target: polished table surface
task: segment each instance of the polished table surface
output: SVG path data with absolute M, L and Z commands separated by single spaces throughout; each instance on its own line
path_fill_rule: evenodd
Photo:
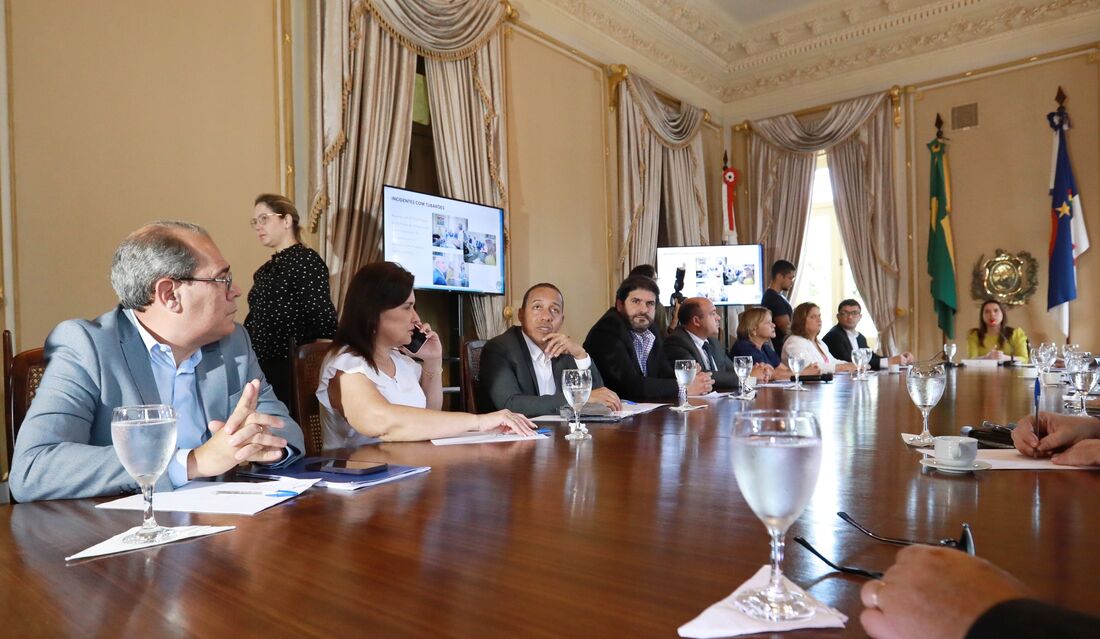
M 880 534 L 925 539 L 957 536 L 964 521 L 973 527 L 978 553 L 1017 575 L 1047 599 L 1094 612 L 1100 600 L 1100 473 L 1089 471 L 993 471 L 951 476 L 924 469 L 898 433 L 919 431 L 921 417 L 906 393 L 903 376 L 882 374 L 862 384 L 843 377 L 801 393 L 765 388 L 751 404 L 730 399 L 692 400 L 710 407 L 681 416 L 665 409 L 618 424 L 592 426 L 593 440 L 574 444 L 563 439 L 564 425 L 552 440 L 439 447 L 426 443 L 383 444 L 357 450 L 359 458 L 432 467 L 431 473 L 354 493 L 316 490 L 252 517 L 158 513 L 161 524 L 233 524 L 236 531 L 148 550 L 66 565 L 64 558 L 138 523 L 138 512 L 95 510 L 95 499 L 0 506 L 0 619 L 6 636 L 230 636 L 673 637 L 677 628 L 729 593 L 768 561 L 767 536 L 738 491 L 729 459 L 732 415 L 743 408 L 795 407 L 816 412 L 823 430 L 823 462 L 814 499 L 787 536 L 803 535 L 825 554 L 850 565 L 882 570 L 891 564 L 896 548 L 868 539 L 835 516 L 842 509 Z M 943 399 L 931 416 L 933 434 L 957 434 L 961 425 L 1013 420 L 1029 410 L 1032 383 L 1012 370 L 951 370 Z M 846 629 L 791 632 L 789 636 L 865 636 L 858 622 L 860 578 L 839 575 L 788 540 L 786 574 L 815 596 L 850 616 Z

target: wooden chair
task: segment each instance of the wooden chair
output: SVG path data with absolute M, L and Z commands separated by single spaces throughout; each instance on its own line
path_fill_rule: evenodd
M 45 369 L 44 348 L 30 349 L 15 355 L 10 330 L 4 330 L 3 335 L 5 426 L 7 469 L 11 467 L 17 433 L 40 383 Z M 7 479 L 6 471 L 3 479 Z
M 294 406 L 291 410 L 294 418 L 302 428 L 305 439 L 307 456 L 315 456 L 320 454 L 323 448 L 323 432 L 321 423 L 320 406 L 315 394 L 319 383 L 321 364 L 331 344 L 331 340 L 322 339 L 298 346 L 291 344 L 292 360 L 292 383 L 294 391 Z
M 461 382 L 464 407 L 467 412 L 477 413 L 477 384 L 479 380 L 481 352 L 486 342 L 485 340 L 464 341 L 460 354 Z

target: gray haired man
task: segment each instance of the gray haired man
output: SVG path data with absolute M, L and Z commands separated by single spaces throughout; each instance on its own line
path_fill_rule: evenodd
M 47 369 L 18 435 L 10 476 L 11 493 L 20 501 L 100 496 L 136 491 L 139 487 L 122 466 L 111 444 L 111 410 L 124 405 L 171 404 L 177 413 L 178 447 L 156 490 L 170 490 L 197 478 L 220 475 L 245 460 L 283 467 L 300 457 L 304 448 L 302 432 L 265 381 L 243 327 L 233 321 L 241 291 L 233 283 L 229 265 L 205 230 L 190 223 L 167 221 L 145 225 L 126 238 L 115 253 L 110 277 L 121 305 L 92 321 L 70 320 L 53 329 L 46 342 Z

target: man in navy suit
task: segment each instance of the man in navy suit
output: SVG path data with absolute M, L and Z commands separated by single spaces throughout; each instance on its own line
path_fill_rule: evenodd
M 138 491 L 138 485 L 123 467 L 112 445 L 111 418 L 113 408 L 126 405 L 171 404 L 177 413 L 177 448 L 156 490 L 171 490 L 197 478 L 220 475 L 246 460 L 280 467 L 294 461 L 305 450 L 302 432 L 264 379 L 244 328 L 233 320 L 241 290 L 233 284 L 229 265 L 205 230 L 195 225 L 172 221 L 148 224 L 126 238 L 115 253 L 110 277 L 121 304 L 93 321 L 71 320 L 61 323 L 46 339 L 47 368 L 18 435 L 10 475 L 10 488 L 18 501 L 88 497 Z
M 559 289 L 549 282 L 533 285 L 525 294 L 518 315 L 520 326 L 511 328 L 486 343 L 481 355 L 478 408 L 484 412 L 507 409 L 532 417 L 558 413 L 560 407 L 567 404 L 560 385 L 562 371 L 570 369 L 588 369 L 592 370 L 593 388 L 589 402 L 603 404 L 611 410 L 621 410 L 620 400 L 614 392 L 604 386 L 598 370 L 583 347 L 561 331 L 564 320 L 564 299 Z

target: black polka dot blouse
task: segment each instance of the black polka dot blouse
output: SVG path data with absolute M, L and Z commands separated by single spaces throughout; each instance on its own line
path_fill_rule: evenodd
M 298 343 L 306 343 L 316 339 L 334 337 L 337 325 L 336 312 L 330 296 L 328 267 L 317 252 L 299 243 L 278 252 L 255 272 L 253 284 L 248 296 L 249 312 L 244 322 L 258 359 L 289 359 L 289 338 L 293 336 Z

